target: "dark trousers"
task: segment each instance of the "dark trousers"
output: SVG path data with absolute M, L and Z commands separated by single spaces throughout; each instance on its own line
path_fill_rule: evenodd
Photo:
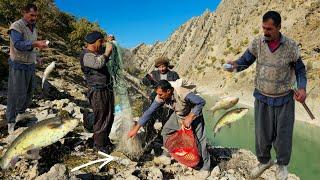
M 32 98 L 33 91 L 35 86 L 35 72 L 30 70 L 26 70 L 14 69 L 11 66 L 9 69 L 8 86 L 7 105 L 6 118 L 8 123 L 13 123 L 16 121 L 16 117 L 18 113 L 24 113 L 27 108 L 31 102 Z
M 93 110 L 94 116 L 94 122 L 93 129 L 94 133 L 93 137 L 95 146 L 100 147 L 105 147 L 111 144 L 109 137 L 109 136 L 114 119 L 114 95 L 112 91 L 106 89 L 96 90 L 90 89 L 88 95 L 89 102 Z
M 271 158 L 270 150 L 271 150 L 273 144 L 276 154 L 277 164 L 282 165 L 288 165 L 290 160 L 292 148 L 292 139 L 294 123 L 295 113 L 295 103 L 293 99 L 292 99 L 287 103 L 281 106 L 270 106 L 256 99 L 254 104 L 255 114 L 255 136 L 256 154 L 258 159 L 260 163 L 267 163 Z
M 199 116 L 192 122 L 191 126 L 195 136 L 199 153 L 202 159 L 202 160 L 199 165 L 202 171 L 203 170 L 209 170 L 210 168 L 210 154 L 209 154 L 206 146 L 207 144 L 205 130 L 205 125 L 203 115 Z M 172 113 L 172 114 L 169 119 L 165 124 L 161 133 L 163 137 L 163 142 L 165 143 L 169 135 L 178 130 L 181 129 L 181 125 L 179 124 L 179 120 L 180 118 L 175 114 L 177 113 Z

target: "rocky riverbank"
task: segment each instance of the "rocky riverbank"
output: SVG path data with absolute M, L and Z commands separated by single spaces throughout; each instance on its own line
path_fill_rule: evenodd
M 97 152 L 92 149 L 92 133 L 88 133 L 83 127 L 81 122 L 80 125 L 61 140 L 51 145 L 40 150 L 41 159 L 29 159 L 32 157 L 26 156 L 22 157 L 15 166 L 6 171 L 1 171 L 0 176 L 5 179 L 50 179 L 54 178 L 63 179 L 154 179 L 199 179 L 197 171 L 182 165 L 170 158 L 158 158 L 162 144 L 157 139 L 153 142 L 147 144 L 148 146 L 144 148 L 145 152 L 138 158 L 131 159 L 126 155 L 116 150 L 110 154 L 115 157 L 115 161 L 109 163 L 105 168 L 99 169 L 100 164 L 90 166 L 71 173 L 71 169 L 75 167 L 93 160 L 100 158 Z M 91 111 L 85 98 L 86 88 L 75 81 L 65 80 L 64 76 L 66 72 L 59 72 L 54 77 L 49 79 L 49 84 L 47 82 L 44 90 L 37 88 L 33 102 L 27 111 L 36 116 L 17 123 L 16 131 L 11 135 L 7 134 L 5 123 L 1 126 L 0 153 L 3 154 L 17 135 L 18 135 L 29 126 L 38 121 L 57 116 L 59 112 L 63 111 L 72 117 L 80 119 L 83 123 L 84 116 Z M 249 151 L 243 149 L 239 149 L 216 147 L 209 147 L 212 160 L 212 171 L 208 179 L 248 179 L 250 170 L 257 162 L 256 157 Z M 5 103 L 5 97 L 6 91 L 4 87 L 1 92 L 3 101 L 0 107 L 0 113 L 3 123 L 4 113 L 6 108 Z M 262 175 L 260 179 L 274 179 L 275 168 L 273 167 Z M 135 95 L 132 104 L 138 104 L 141 100 L 141 96 Z M 294 175 L 290 175 L 288 179 L 300 179 Z M 39 78 L 36 84 L 40 84 Z

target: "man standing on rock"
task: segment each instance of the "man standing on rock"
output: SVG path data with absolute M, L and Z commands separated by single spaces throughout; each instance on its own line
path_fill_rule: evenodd
M 205 178 L 209 176 L 210 162 L 210 156 L 207 150 L 207 144 L 205 134 L 205 125 L 202 110 L 205 104 L 205 100 L 200 97 L 192 92 L 188 89 L 181 87 L 177 88 L 173 88 L 169 82 L 165 80 L 160 80 L 155 88 L 157 95 L 148 110 L 146 110 L 138 122 L 138 124 L 128 133 L 128 137 L 132 137 L 136 135 L 138 131 L 151 117 L 154 112 L 160 107 L 164 106 L 168 107 L 174 111 L 171 115 L 169 119 L 165 124 L 161 133 L 163 137 L 163 142 L 165 143 L 169 135 L 178 130 L 181 129 L 180 120 L 183 127 L 187 128 L 191 127 L 195 135 L 197 143 L 199 153 L 202 158 L 202 162 L 198 165 L 201 167 L 201 171 L 199 171 L 198 177 L 203 177 Z
M 10 69 L 9 67 L 8 88 L 7 107 L 6 116 L 8 124 L 8 132 L 10 133 L 14 131 L 15 122 L 31 116 L 25 112 L 25 111 L 30 103 L 31 102 L 33 90 L 35 86 L 35 63 L 37 62 L 41 64 L 42 60 L 38 57 L 35 48 L 43 49 L 47 47 L 47 44 L 45 40 L 37 41 L 37 29 L 35 25 L 37 19 L 38 13 L 36 5 L 32 4 L 27 4 L 22 10 L 23 18 L 19 20 L 14 22 L 10 27 L 8 32 L 10 36 L 10 57 L 9 61 Z
M 279 13 L 274 11 L 269 11 L 263 15 L 262 25 L 264 36 L 256 38 L 242 56 L 236 61 L 229 62 L 232 66 L 228 71 L 241 71 L 247 68 L 256 61 L 256 67 L 255 88 L 254 92 L 255 100 L 254 106 L 255 114 L 255 137 L 256 154 L 259 162 L 258 166 L 253 169 L 251 173 L 252 178 L 258 178 L 264 171 L 272 166 L 274 162 L 271 159 L 270 151 L 273 145 L 276 152 L 276 175 L 277 179 L 287 179 L 288 175 L 287 165 L 289 164 L 292 148 L 292 139 L 295 116 L 295 104 L 293 97 L 298 101 L 302 103 L 306 100 L 306 85 L 307 83 L 305 67 L 300 56 L 298 45 L 292 40 L 280 33 L 281 25 L 281 17 Z M 292 89 L 296 80 L 298 89 L 295 95 Z
M 81 68 L 84 73 L 86 80 L 86 82 L 89 88 L 88 95 L 89 102 L 93 110 L 94 116 L 94 122 L 93 129 L 94 133 L 93 137 L 94 141 L 94 148 L 105 153 L 109 153 L 112 148 L 112 144 L 109 138 L 109 136 L 114 119 L 114 102 L 113 83 L 112 78 L 107 68 L 107 63 L 111 54 L 112 50 L 112 44 L 108 42 L 105 42 L 104 37 L 101 32 L 95 31 L 88 34 L 85 38 L 85 42 L 88 43 L 87 47 L 83 49 L 80 59 Z M 104 43 L 106 44 L 105 51 L 101 53 L 101 49 Z

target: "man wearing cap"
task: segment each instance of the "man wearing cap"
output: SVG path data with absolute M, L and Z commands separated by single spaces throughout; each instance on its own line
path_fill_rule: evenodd
M 94 141 L 94 148 L 100 151 L 104 152 L 109 153 L 112 147 L 112 144 L 108 136 L 111 130 L 112 124 L 114 120 L 114 102 L 113 85 L 112 78 L 107 68 L 106 64 L 108 61 L 112 51 L 112 44 L 107 42 L 106 45 L 105 51 L 101 53 L 102 46 L 105 42 L 103 35 L 99 31 L 95 31 L 88 34 L 85 38 L 85 42 L 89 44 L 83 50 L 81 54 L 80 59 L 81 68 L 84 73 L 89 90 L 87 95 L 90 104 L 93 110 L 94 116 L 94 122 L 93 129 L 94 133 L 93 137 Z
M 155 68 L 157 68 L 157 70 L 155 70 L 148 74 L 142 79 L 142 83 L 145 85 L 154 89 L 158 81 L 159 82 L 161 80 L 176 81 L 175 80 L 179 79 L 179 74 L 178 76 L 177 72 L 171 70 L 174 66 L 169 64 L 171 63 L 167 57 L 160 57 L 155 60 Z M 150 99 L 152 102 L 156 95 L 157 94 L 153 91 L 150 96 Z
M 31 101 L 33 90 L 35 86 L 35 64 L 37 61 L 40 65 L 43 61 L 39 58 L 38 58 L 36 53 L 35 48 L 42 49 L 47 47 L 47 44 L 45 40 L 37 40 L 37 29 L 35 25 L 37 18 L 38 13 L 36 5 L 32 4 L 27 4 L 22 10 L 23 18 L 12 23 L 9 29 L 8 33 L 10 37 L 10 53 L 9 66 L 8 89 L 7 106 L 6 117 L 8 124 L 8 133 L 12 133 L 16 122 L 22 119 L 30 117 L 30 114 L 24 113 Z

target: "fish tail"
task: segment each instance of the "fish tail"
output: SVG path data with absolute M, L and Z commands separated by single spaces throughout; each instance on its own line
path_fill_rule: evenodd
M 0 162 L 0 167 L 3 171 L 4 170 L 8 168 L 8 164 L 5 163 L 5 159 L 3 157 Z

